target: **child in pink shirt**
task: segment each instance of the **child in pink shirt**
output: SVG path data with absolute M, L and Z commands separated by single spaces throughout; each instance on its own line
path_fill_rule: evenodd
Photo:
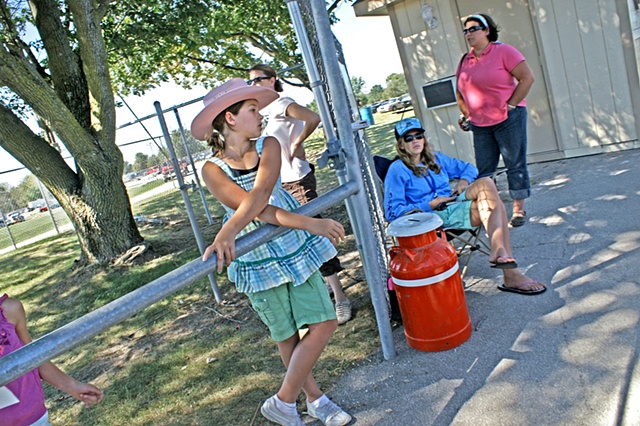
M 44 396 L 41 378 L 57 388 L 84 402 L 87 407 L 102 400 L 104 394 L 98 388 L 91 384 L 80 382 L 70 377 L 51 362 L 48 362 L 9 383 L 5 387 L 17 398 L 18 402 L 0 409 L 0 426 L 27 426 L 32 425 L 43 426 L 50 425 L 46 408 L 44 404 Z M 0 358 L 32 342 L 26 326 L 26 316 L 22 302 L 5 294 L 0 299 Z

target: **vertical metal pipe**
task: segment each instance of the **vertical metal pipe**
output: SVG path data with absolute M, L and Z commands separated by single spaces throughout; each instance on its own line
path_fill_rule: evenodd
M 313 58 L 313 53 L 309 41 L 308 36 L 297 0 L 286 0 L 287 5 L 298 40 L 304 61 L 305 67 L 310 80 L 310 85 L 317 103 L 322 122 L 324 123 L 323 130 L 327 140 L 334 140 L 336 136 L 332 123 L 330 109 L 322 88 L 323 84 L 320 77 L 320 74 Z
M 347 161 L 346 173 L 348 180 L 357 182 L 360 189 L 364 187 L 360 171 L 351 124 L 351 116 L 341 75 L 335 47 L 333 34 L 331 30 L 324 0 L 311 0 L 313 20 L 317 33 L 322 57 L 326 68 L 327 78 L 336 116 L 336 124 L 343 149 L 346 153 Z M 384 293 L 386 287 L 381 271 L 376 250 L 376 244 L 371 235 L 372 223 L 369 215 L 355 215 L 355 206 L 362 206 L 367 205 L 366 192 L 362 190 L 346 200 L 348 209 L 358 243 L 360 247 L 371 297 L 374 307 L 384 356 L 387 360 L 395 357 L 395 351 L 389 317 L 388 307 Z
M 209 224 L 212 226 L 213 222 L 203 188 L 200 181 L 189 147 L 185 132 L 181 122 L 177 107 L 173 109 L 175 114 L 177 123 L 180 131 L 187 155 L 189 159 L 194 175 L 195 181 L 199 191 L 207 219 Z
M 160 102 L 156 101 L 154 105 L 160 123 L 167 147 L 169 151 L 177 181 L 184 201 L 189 219 L 200 253 L 203 254 L 206 246 L 196 220 L 191 201 L 188 195 L 187 188 L 184 184 L 175 152 L 166 123 Z M 223 300 L 216 282 L 215 276 L 212 271 L 208 276 L 215 298 L 218 303 Z
M 42 196 L 48 211 L 56 234 L 60 233 L 53 215 L 52 209 L 47 200 L 41 181 L 37 178 L 36 179 L 41 195 Z
M 4 222 L 4 226 L 6 229 L 10 239 L 12 245 L 15 251 L 16 249 L 17 251 L 17 246 L 12 234 L 9 228 L 9 224 L 8 223 L 7 218 L 0 210 L 0 218 L 2 218 Z

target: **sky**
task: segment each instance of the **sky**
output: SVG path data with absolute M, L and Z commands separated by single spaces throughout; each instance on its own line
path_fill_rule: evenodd
M 388 17 L 360 17 L 356 18 L 352 7 L 343 0 L 335 11 L 340 21 L 331 27 L 343 48 L 348 71 L 351 77 L 361 77 L 365 82 L 364 91 L 367 92 L 375 84 L 385 86 L 386 77 L 390 74 L 403 72 L 402 66 L 390 22 Z M 140 118 L 155 114 L 154 102 L 159 101 L 163 110 L 204 96 L 208 91 L 203 87 L 195 87 L 188 90 L 167 82 L 158 88 L 148 91 L 144 96 L 128 96 L 124 100 L 134 112 L 135 116 L 124 106 L 116 109 L 118 127 L 136 120 L 136 116 Z M 140 124 L 123 127 L 117 131 L 116 142 L 121 148 L 125 161 L 132 163 L 137 152 L 144 152 L 149 155 L 157 151 L 152 141 L 123 145 L 150 137 Z M 305 105 L 314 100 L 310 90 L 295 88 L 285 85 L 283 94 L 294 98 L 299 103 Z M 191 121 L 201 109 L 201 103 L 198 102 L 178 110 L 181 122 L 185 128 L 189 128 Z M 22 168 L 21 164 L 10 156 L 0 148 L 0 172 Z M 17 185 L 29 172 L 25 170 L 0 174 L 0 182 L 7 182 L 12 185 Z M 144 125 L 160 144 L 165 142 L 158 138 L 162 133 L 157 118 L 142 121 Z M 176 114 L 172 112 L 164 115 L 169 130 L 177 128 Z

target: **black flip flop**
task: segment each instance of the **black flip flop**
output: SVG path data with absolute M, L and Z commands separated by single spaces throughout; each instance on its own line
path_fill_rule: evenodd
M 518 266 L 516 261 L 508 261 L 498 262 L 499 259 L 506 260 L 506 258 L 502 256 L 498 256 L 494 262 L 490 262 L 491 264 L 491 268 L 500 269 L 514 269 Z
M 511 292 L 524 295 L 535 295 L 540 294 L 546 291 L 546 286 L 541 289 L 537 290 L 530 290 L 522 289 L 521 287 L 535 283 L 540 283 L 534 280 L 530 280 L 532 281 L 527 281 L 523 283 L 516 287 L 507 287 L 503 284 L 496 286 L 499 290 L 507 292 Z

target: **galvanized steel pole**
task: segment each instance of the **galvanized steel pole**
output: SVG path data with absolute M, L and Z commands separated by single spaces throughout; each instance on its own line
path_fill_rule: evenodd
M 189 186 L 185 186 L 182 176 L 177 158 L 164 117 L 160 102 L 156 101 L 154 104 L 159 122 L 165 139 L 165 142 L 169 151 L 174 171 L 186 208 L 188 216 L 200 253 L 203 254 L 207 246 L 204 241 L 198 225 L 191 201 L 188 195 L 188 190 Z M 216 282 L 215 274 L 211 272 L 208 276 L 215 298 L 219 304 L 222 300 L 222 296 Z
M 208 222 L 211 226 L 213 224 L 213 220 L 211 216 L 205 196 L 205 192 L 201 184 L 198 173 L 196 169 L 194 161 L 189 148 L 187 138 L 179 115 L 178 108 L 173 109 L 176 119 L 181 135 L 185 148 L 187 154 L 194 174 L 195 183 L 197 186 L 203 205 Z
M 324 0 L 310 0 L 315 25 L 323 61 L 325 65 L 328 83 L 336 117 L 336 125 L 343 149 L 346 155 L 346 169 L 347 179 L 351 182 L 356 182 L 359 188 L 364 188 L 356 150 L 352 127 L 352 120 L 338 61 L 333 34 L 331 30 Z M 347 208 L 361 254 L 373 305 L 375 310 L 377 323 L 384 357 L 388 360 L 395 357 L 395 351 L 385 294 L 386 285 L 378 259 L 376 242 L 372 237 L 371 231 L 374 227 L 369 214 L 363 215 L 356 215 L 356 206 L 367 206 L 366 191 L 360 190 L 357 194 L 346 200 Z

